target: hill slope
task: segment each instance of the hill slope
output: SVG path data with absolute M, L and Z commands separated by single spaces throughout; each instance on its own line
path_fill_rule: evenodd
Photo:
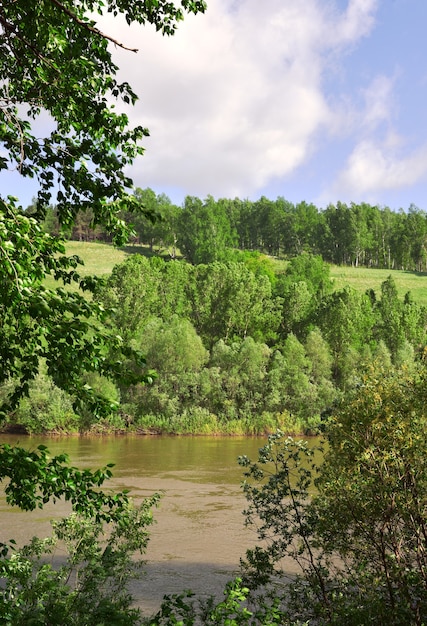
M 359 291 L 364 292 L 368 289 L 374 289 L 379 295 L 381 283 L 385 281 L 389 275 L 392 275 L 397 287 L 399 295 L 403 298 L 409 290 L 413 298 L 418 303 L 427 306 L 427 274 L 407 271 L 381 269 L 373 269 L 362 267 L 331 266 L 331 275 L 338 290 L 348 284 Z M 87 242 L 69 241 L 67 245 L 67 254 L 80 256 L 86 265 L 79 272 L 84 275 L 90 274 L 105 275 L 110 273 L 115 265 L 123 261 L 131 254 L 138 253 L 149 256 L 150 252 L 147 247 L 139 246 L 128 246 L 119 250 L 111 245 L 97 242 Z

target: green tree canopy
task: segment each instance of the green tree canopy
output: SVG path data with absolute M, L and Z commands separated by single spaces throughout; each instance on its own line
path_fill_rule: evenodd
M 0 137 L 2 148 L 0 170 L 18 170 L 22 177 L 36 178 L 38 187 L 33 216 L 25 215 L 12 197 L 0 197 L 0 279 L 2 287 L 0 297 L 0 383 L 12 377 L 20 381 L 11 398 L 12 406 L 28 389 L 28 382 L 37 374 L 40 358 L 46 359 L 49 373 L 58 385 L 89 399 L 93 409 L 100 409 L 100 401 L 83 385 L 79 385 L 79 372 L 95 370 L 110 376 L 119 376 L 124 358 L 129 356 L 120 337 L 105 330 L 106 315 L 102 307 L 60 287 L 49 291 L 42 282 L 50 275 L 66 284 L 76 282 L 81 289 L 94 289 L 94 281 L 81 279 L 76 271 L 78 258 L 66 259 L 61 242 L 43 232 L 40 225 L 51 202 L 55 203 L 58 220 L 62 226 L 71 227 L 79 213 L 91 209 L 93 225 L 100 224 L 119 242 L 127 240 L 129 229 L 121 218 L 121 211 L 136 209 L 139 203 L 131 192 L 132 182 L 125 173 L 125 169 L 142 151 L 141 140 L 148 132 L 142 127 L 131 128 L 128 117 L 114 108 L 114 101 L 118 99 L 130 104 L 135 102 L 136 96 L 129 84 L 117 81 L 118 68 L 112 58 L 108 43 L 124 46 L 99 30 L 94 17 L 106 11 L 114 15 L 123 14 L 128 23 L 152 24 L 164 34 L 172 34 L 185 12 L 205 11 L 205 4 L 201 1 L 182 0 L 178 6 L 163 0 L 136 3 L 123 0 L 81 0 L 42 0 L 38 2 L 17 1 L 2 3 L 0 10 Z
M 146 379 L 141 358 L 125 346 L 121 337 L 108 327 L 108 314 L 102 306 L 65 287 L 73 282 L 82 290 L 95 290 L 96 280 L 78 276 L 79 258 L 65 258 L 62 240 L 45 233 L 42 226 L 50 204 L 55 204 L 59 225 L 71 229 L 79 212 L 92 211 L 92 225 L 102 225 L 118 244 L 127 240 L 130 230 L 121 218 L 122 211 L 139 207 L 131 191 L 133 183 L 124 171 L 143 150 L 140 142 L 149 132 L 141 126 L 132 129 L 126 114 L 115 111 L 114 100 L 134 103 L 137 97 L 128 83 L 120 83 L 108 43 L 125 46 L 99 30 L 94 18 L 104 12 L 123 15 L 128 23 L 151 24 L 164 34 L 172 34 L 185 13 L 205 11 L 203 0 L 181 0 L 178 6 L 166 0 L 129 0 L 17 0 L 0 3 L 0 173 L 16 170 L 22 177 L 35 179 L 38 188 L 34 213 L 26 215 L 14 197 L 0 197 L 0 384 L 13 380 L 6 407 L 16 406 L 43 364 L 58 386 L 74 393 L 78 407 L 84 402 L 97 415 L 112 408 L 108 398 L 98 396 L 81 378 L 88 371 L 131 382 Z M 6 482 L 6 500 L 26 510 L 42 507 L 48 500 L 62 497 L 70 501 L 75 511 L 95 520 L 116 521 L 122 530 L 127 524 L 138 542 L 147 519 L 144 511 L 139 524 L 129 512 L 127 494 L 107 495 L 99 489 L 111 474 L 110 467 L 92 472 L 71 467 L 65 454 L 50 459 L 44 447 L 32 452 L 5 445 L 0 446 L 0 482 Z M 31 571 L 27 581 L 20 571 L 18 589 L 28 588 L 37 599 L 37 613 L 30 603 L 29 622 L 72 624 L 100 623 L 100 618 L 87 610 L 80 620 L 61 612 L 60 620 L 41 619 L 42 607 L 53 603 L 57 614 L 65 593 L 63 579 L 58 586 L 53 579 L 48 594 L 35 587 Z M 106 576 L 102 579 L 109 555 L 117 576 L 120 563 L 128 563 L 136 542 L 131 542 L 125 550 L 84 553 L 83 560 L 92 567 L 88 577 L 95 585 L 89 591 L 93 609 L 100 586 L 109 590 L 114 603 L 115 590 Z M 24 600 L 14 595 L 13 560 L 7 558 L 8 546 L 0 545 L 0 573 L 11 585 L 1 596 L 1 614 L 3 623 L 27 623 Z M 127 620 L 128 594 L 118 600 L 118 614 L 109 613 L 109 623 L 135 623 Z M 45 278 L 52 277 L 60 287 L 46 288 Z M 128 357 L 133 359 L 135 368 L 123 367 Z M 79 590 L 70 603 L 83 597 Z M 114 544 L 120 534 L 111 535 Z M 123 590 L 123 577 L 118 580 Z
M 228 218 L 226 205 L 220 201 L 216 202 L 211 195 L 203 202 L 198 198 L 187 196 L 178 219 L 178 246 L 189 262 L 195 264 L 204 264 L 226 260 L 230 251 L 237 243 L 237 234 L 232 227 Z
M 112 103 L 118 99 L 132 104 L 138 98 L 128 83 L 117 81 L 118 68 L 112 59 L 109 42 L 125 48 L 122 43 L 101 32 L 96 25 L 95 17 L 105 12 L 123 15 L 128 23 L 152 24 L 164 34 L 172 34 L 185 12 L 205 11 L 205 3 L 200 0 L 181 0 L 180 7 L 164 0 L 136 2 L 121 0 L 81 0 L 42 0 L 35 2 L 17 0 L 0 6 L 0 73 L 2 80 L 0 91 L 0 111 L 1 135 L 4 152 L 0 160 L 0 169 L 17 169 L 22 176 L 36 178 L 38 183 L 37 203 L 38 215 L 43 216 L 50 201 L 55 202 L 61 223 L 69 226 L 80 210 L 93 209 L 94 224 L 102 224 L 120 240 L 126 238 L 126 229 L 119 215 L 119 210 L 136 208 L 136 198 L 129 192 L 133 183 L 125 173 L 125 169 L 143 149 L 139 141 L 149 133 L 143 126 L 130 127 L 127 114 L 117 112 Z M 39 119 L 46 120 L 47 113 L 49 131 L 41 138 Z

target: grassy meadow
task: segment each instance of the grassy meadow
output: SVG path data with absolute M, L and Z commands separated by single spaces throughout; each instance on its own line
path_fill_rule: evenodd
M 395 281 L 399 295 L 402 299 L 409 290 L 414 301 L 415 301 L 427 307 L 427 273 L 396 270 L 374 269 L 362 267 L 353 267 L 331 266 L 331 277 L 333 278 L 335 286 L 338 290 L 346 285 L 350 285 L 355 289 L 364 292 L 369 289 L 373 289 L 379 296 L 380 292 L 380 285 L 391 275 Z
M 98 242 L 89 242 L 69 241 L 66 245 L 66 252 L 68 256 L 77 255 L 84 261 L 84 266 L 79 269 L 79 273 L 83 275 L 93 275 L 104 276 L 110 274 L 115 265 L 124 261 L 130 253 L 126 250 L 132 250 L 132 247 L 118 249 L 112 245 Z M 135 247 L 135 252 L 140 250 Z
M 427 306 L 427 273 L 410 272 L 397 270 L 385 270 L 357 267 L 331 266 L 331 277 L 337 290 L 348 284 L 362 292 L 372 288 L 379 296 L 381 283 L 391 274 L 396 284 L 399 294 L 402 298 L 409 291 L 415 301 Z M 79 270 L 82 275 L 108 275 L 116 264 L 122 262 L 131 254 L 138 253 L 150 256 L 150 250 L 144 246 L 129 246 L 119 249 L 109 244 L 94 242 L 87 242 L 69 241 L 66 246 L 67 255 L 78 255 L 84 262 L 84 266 Z M 282 261 L 277 264 L 282 266 Z
M 94 275 L 99 276 L 107 276 L 111 273 L 114 266 L 124 261 L 129 255 L 139 253 L 150 257 L 150 252 L 147 247 L 139 246 L 128 246 L 121 248 L 117 248 L 110 244 L 98 242 L 91 242 L 69 241 L 66 244 L 66 252 L 67 256 L 77 256 L 84 262 L 84 266 L 78 266 L 77 271 L 82 276 Z M 46 286 L 50 288 L 55 288 L 55 283 L 53 278 L 48 277 L 45 281 Z M 73 283 L 67 287 L 72 290 L 76 288 L 75 283 Z

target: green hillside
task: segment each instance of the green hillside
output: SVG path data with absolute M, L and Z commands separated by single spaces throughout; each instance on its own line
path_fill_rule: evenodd
M 427 273 L 409 271 L 373 269 L 362 267 L 331 266 L 331 276 L 337 289 L 350 285 L 354 288 L 362 292 L 372 288 L 379 294 L 381 283 L 385 281 L 388 276 L 392 275 L 397 287 L 399 295 L 403 298 L 408 291 L 411 293 L 413 300 L 423 305 L 427 306 Z
M 331 265 L 331 276 L 337 289 L 350 285 L 357 290 L 363 292 L 369 289 L 373 289 L 379 294 L 381 284 L 391 274 L 396 284 L 399 294 L 402 298 L 410 290 L 413 299 L 423 305 L 427 306 L 427 273 L 412 272 L 410 271 L 371 269 L 363 267 L 349 267 Z M 83 275 L 88 274 L 105 275 L 111 273 L 113 266 L 125 260 L 130 254 L 139 253 L 149 257 L 150 253 L 148 246 L 129 246 L 125 248 L 118 249 L 109 244 L 94 242 L 87 242 L 69 241 L 67 245 L 67 254 L 80 256 L 85 264 L 81 271 Z M 280 266 L 283 267 L 283 262 L 279 262 Z

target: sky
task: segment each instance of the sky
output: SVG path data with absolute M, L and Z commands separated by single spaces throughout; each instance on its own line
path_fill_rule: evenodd
M 140 98 L 135 107 L 126 111 L 132 123 L 149 127 L 150 137 L 144 140 L 145 153 L 129 171 L 136 186 L 167 194 L 175 204 L 181 204 L 186 196 L 251 199 L 283 197 L 292 202 L 309 201 L 321 208 L 335 202 L 365 202 L 399 211 L 413 204 L 427 211 L 427 0 L 229 0 L 209 0 L 205 15 L 188 16 L 172 38 L 163 37 L 152 28 L 127 25 L 117 18 L 104 19 L 99 26 L 112 37 L 140 50 L 137 54 L 115 48 L 114 57 L 121 69 L 118 77 L 129 82 Z M 27 185 L 20 185 L 22 204 L 30 202 L 32 189 Z M 13 175 L 10 181 L 1 185 L 16 185 Z

